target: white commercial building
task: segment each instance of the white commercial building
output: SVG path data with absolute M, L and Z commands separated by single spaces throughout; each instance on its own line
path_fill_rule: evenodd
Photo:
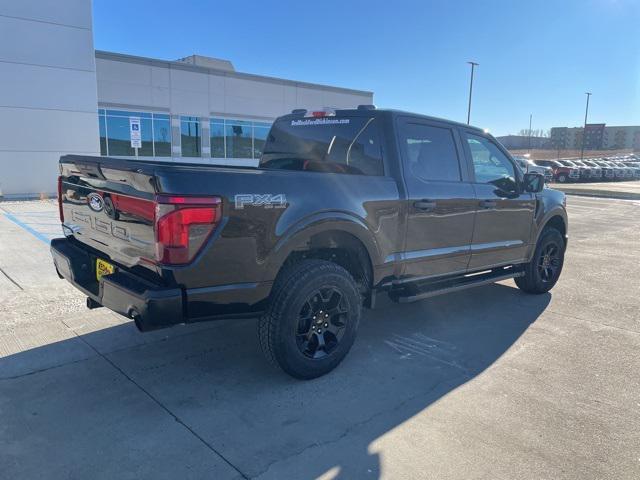
M 62 0 L 55 2 L 23 0 L 0 3 L 0 187 L 5 198 L 54 193 L 58 158 L 65 153 L 115 156 L 205 163 L 255 165 L 273 118 L 297 108 L 349 108 L 372 103 L 374 93 L 236 72 L 231 62 L 195 55 L 174 61 L 167 61 L 93 50 L 91 0 Z M 141 144 L 139 149 L 131 149 L 130 118 L 140 118 Z

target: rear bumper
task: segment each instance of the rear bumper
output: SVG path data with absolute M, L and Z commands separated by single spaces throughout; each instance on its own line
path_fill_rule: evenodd
M 188 323 L 226 318 L 258 316 L 262 312 L 271 289 L 271 282 L 261 283 L 248 283 L 189 289 L 159 286 L 122 269 L 117 269 L 115 273 L 104 277 L 98 282 L 95 275 L 95 264 L 96 256 L 64 237 L 52 240 L 50 249 L 56 269 L 59 275 L 85 294 L 95 302 L 115 312 L 134 320 L 140 331 L 148 331 L 183 323 Z
M 68 281 L 94 301 L 111 310 L 134 320 L 141 331 L 152 330 L 186 322 L 183 294 L 181 288 L 168 288 L 160 287 L 124 271 L 120 271 L 105 277 L 99 283 L 95 276 L 95 256 L 75 245 L 65 238 L 58 238 L 51 241 L 51 252 L 56 269 L 59 275 Z

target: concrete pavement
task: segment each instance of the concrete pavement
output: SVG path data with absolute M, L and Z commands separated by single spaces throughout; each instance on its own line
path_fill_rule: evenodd
M 511 281 L 407 305 L 388 304 L 365 314 L 354 349 L 335 372 L 314 381 L 298 382 L 271 368 L 261 357 L 253 320 L 225 321 L 139 334 L 131 322 L 106 310 L 85 310 L 83 296 L 54 274 L 45 242 L 36 233 L 45 234 L 45 226 L 31 225 L 35 233 L 6 217 L 7 213 L 25 223 L 23 212 L 45 212 L 37 222 L 54 224 L 57 213 L 52 202 L 0 203 L 0 468 L 3 478 L 246 478 L 275 479 L 334 478 L 438 478 L 536 479 L 635 478 L 640 477 L 640 273 L 640 202 L 569 197 L 570 245 L 562 278 L 552 293 L 536 297 L 522 294 Z

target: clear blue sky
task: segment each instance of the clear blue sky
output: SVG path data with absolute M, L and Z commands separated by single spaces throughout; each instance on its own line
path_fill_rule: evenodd
M 172 60 L 195 53 L 232 60 L 238 71 L 375 91 L 374 102 L 380 107 L 398 108 L 462 121 L 466 120 L 469 74 L 468 60 L 479 61 L 474 88 L 472 123 L 488 129 L 497 136 L 528 128 L 529 113 L 533 114 L 533 128 L 582 125 L 586 91 L 592 91 L 589 120 L 614 125 L 640 125 L 640 0 L 473 1 L 337 0 L 232 1 L 94 0 L 94 32 L 96 49 Z

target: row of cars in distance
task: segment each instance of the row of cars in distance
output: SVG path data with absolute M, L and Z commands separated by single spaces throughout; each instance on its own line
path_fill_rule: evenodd
M 555 181 L 559 183 L 576 182 L 626 181 L 640 179 L 640 155 L 633 154 L 624 156 L 576 159 L 577 158 L 550 160 L 532 160 L 522 156 L 514 157 L 524 172 L 536 172 L 544 174 L 546 182 Z

